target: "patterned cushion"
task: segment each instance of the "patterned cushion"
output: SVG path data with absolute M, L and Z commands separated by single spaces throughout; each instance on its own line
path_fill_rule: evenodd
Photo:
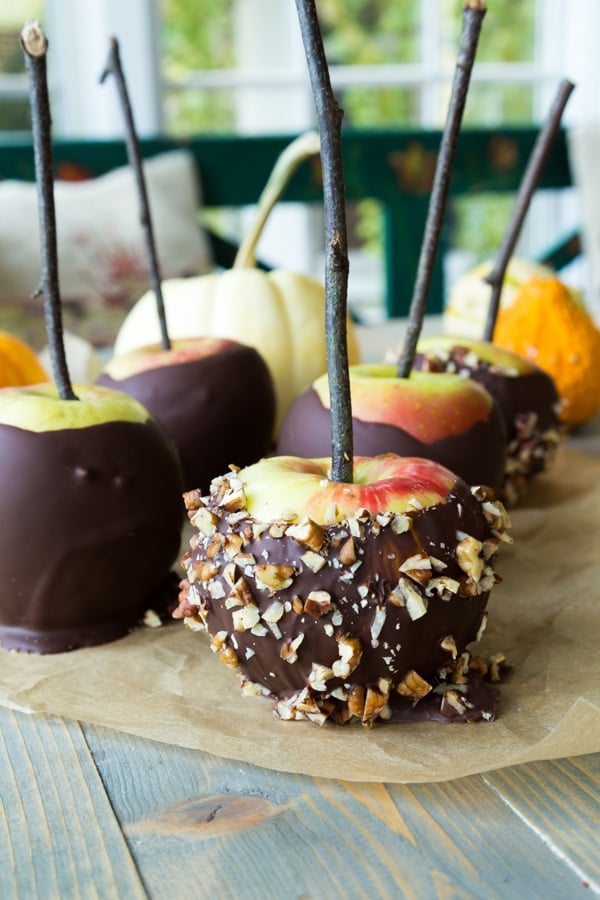
M 110 345 L 127 311 L 149 286 L 145 250 L 133 173 L 128 166 L 94 179 L 79 181 L 56 181 L 55 197 L 59 251 L 59 271 L 65 326 L 100 347 Z M 0 181 L 0 327 L 20 335 L 39 348 L 45 341 L 41 299 L 30 298 L 40 281 L 37 199 L 35 186 L 28 182 Z M 185 151 L 175 151 L 154 157 L 145 163 L 148 195 L 163 278 L 200 274 L 212 267 L 209 244 L 199 223 L 200 188 L 193 158 Z

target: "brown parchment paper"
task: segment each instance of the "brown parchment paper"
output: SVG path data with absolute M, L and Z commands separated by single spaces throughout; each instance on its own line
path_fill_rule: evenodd
M 525 504 L 512 512 L 514 546 L 503 548 L 497 567 L 505 581 L 492 592 L 488 630 L 480 645 L 482 653 L 505 652 L 515 671 L 502 687 L 499 717 L 495 723 L 470 725 L 383 725 L 368 731 L 357 725 L 320 727 L 307 722 L 281 722 L 274 718 L 268 700 L 240 697 L 237 677 L 210 652 L 205 635 L 188 632 L 179 622 L 156 629 L 144 628 L 113 644 L 54 656 L 38 657 L 0 651 L 0 704 L 33 713 L 49 713 L 109 727 L 162 742 L 192 748 L 277 770 L 350 780 L 400 782 L 441 781 L 524 762 L 600 751 L 600 459 L 562 448 L 552 472 L 536 481 Z

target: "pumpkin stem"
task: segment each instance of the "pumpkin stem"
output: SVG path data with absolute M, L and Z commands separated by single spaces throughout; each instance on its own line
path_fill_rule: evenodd
M 324 202 L 326 259 L 325 276 L 325 316 L 327 363 L 330 397 L 332 448 L 331 480 L 350 484 L 353 480 L 353 440 L 351 402 L 347 342 L 347 289 L 349 265 L 347 246 L 341 128 L 343 113 L 336 101 L 332 87 L 315 4 L 314 0 L 295 0 L 309 72 L 320 131 Z
M 256 262 L 255 255 L 256 247 L 261 236 L 266 222 L 273 208 L 285 191 L 292 177 L 301 164 L 307 159 L 319 153 L 320 147 L 320 141 L 318 133 L 314 131 L 309 131 L 301 135 L 287 145 L 277 159 L 267 182 L 258 200 L 254 219 L 243 239 L 237 252 L 233 267 L 235 269 L 254 267 Z
M 407 378 L 412 368 L 417 344 L 422 327 L 445 211 L 456 148 L 480 32 L 486 9 L 484 0 L 465 0 L 463 10 L 462 29 L 449 106 L 437 160 L 425 227 L 402 352 L 399 360 L 397 374 L 401 378 Z
M 575 86 L 565 78 L 560 83 L 547 118 L 536 139 L 520 184 L 511 219 L 492 270 L 484 279 L 492 288 L 483 337 L 485 341 L 492 342 L 500 303 L 500 297 L 507 266 L 519 236 L 534 192 L 538 184 L 552 145 L 559 128 L 564 109 Z
M 65 353 L 58 271 L 58 260 L 55 211 L 53 185 L 53 166 L 51 132 L 51 120 L 47 81 L 46 58 L 48 42 L 38 22 L 27 22 L 21 33 L 21 45 L 29 78 L 29 89 L 40 233 L 41 265 L 42 269 L 39 290 L 44 296 L 44 313 L 52 373 L 61 400 L 78 400 L 71 383 Z
M 140 146 L 136 131 L 127 85 L 121 62 L 118 39 L 111 37 L 107 61 L 100 78 L 101 85 L 112 74 L 116 80 L 118 95 L 125 122 L 125 138 L 129 162 L 134 173 L 140 209 L 140 222 L 143 229 L 147 261 L 151 285 L 155 298 L 161 336 L 161 345 L 164 350 L 171 350 L 171 343 L 168 333 L 165 309 L 162 291 L 160 270 L 142 162 Z

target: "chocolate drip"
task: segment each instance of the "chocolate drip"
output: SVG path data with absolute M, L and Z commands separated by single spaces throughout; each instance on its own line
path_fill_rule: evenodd
M 80 429 L 34 432 L 0 424 L 0 451 L 3 463 L 0 473 L 0 490 L 5 525 L 0 538 L 0 644 L 7 648 L 44 653 L 58 652 L 101 643 L 123 635 L 137 622 L 161 590 L 179 549 L 183 514 L 181 474 L 174 447 L 158 423 L 150 419 L 144 424 L 119 421 Z
M 497 490 L 502 487 L 506 449 L 506 439 L 504 425 L 498 409 L 492 405 L 488 422 L 477 422 L 461 435 L 450 436 L 431 443 L 423 443 L 399 427 L 380 423 L 369 423 L 353 417 L 354 447 L 357 455 L 370 456 L 391 452 L 403 456 L 416 456 L 434 460 L 450 469 L 471 485 L 484 484 Z M 327 456 L 329 452 L 329 411 L 322 404 L 316 391 L 310 388 L 296 399 L 290 408 L 282 426 L 277 447 L 278 454 L 313 458 Z

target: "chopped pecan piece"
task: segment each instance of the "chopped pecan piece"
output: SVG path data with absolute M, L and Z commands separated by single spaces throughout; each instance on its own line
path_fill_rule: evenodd
M 286 530 L 286 534 L 301 544 L 316 552 L 321 550 L 325 541 L 325 532 L 322 527 L 310 519 L 306 518 L 296 524 L 288 526 Z
M 257 583 L 272 590 L 279 590 L 287 588 L 292 584 L 294 571 L 294 567 L 287 564 L 267 564 L 257 564 L 255 571 Z
M 405 675 L 401 682 L 396 686 L 396 690 L 400 695 L 419 699 L 429 693 L 432 689 L 431 684 L 420 676 L 415 670 L 409 670 Z

